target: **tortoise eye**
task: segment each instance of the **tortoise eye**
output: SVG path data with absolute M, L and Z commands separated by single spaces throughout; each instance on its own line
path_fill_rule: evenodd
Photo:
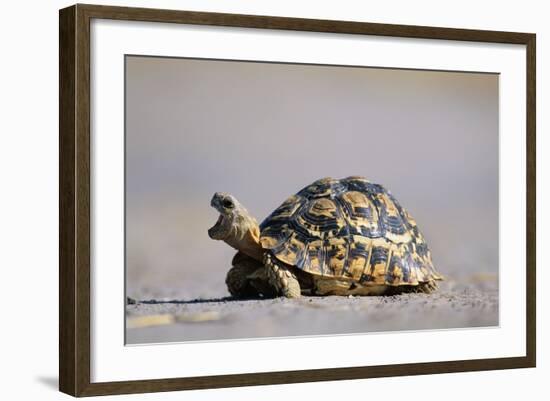
M 234 208 L 234 204 L 232 200 L 225 198 L 222 202 L 223 207 L 229 209 Z

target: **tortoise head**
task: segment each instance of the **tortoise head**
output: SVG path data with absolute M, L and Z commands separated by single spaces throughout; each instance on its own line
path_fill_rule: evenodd
M 215 240 L 222 240 L 234 248 L 256 259 L 261 261 L 263 252 L 259 242 L 260 231 L 256 219 L 250 215 L 246 208 L 239 203 L 235 197 L 227 193 L 220 192 L 216 192 L 211 201 L 211 206 L 218 211 L 220 215 L 215 225 L 208 230 L 209 237 Z

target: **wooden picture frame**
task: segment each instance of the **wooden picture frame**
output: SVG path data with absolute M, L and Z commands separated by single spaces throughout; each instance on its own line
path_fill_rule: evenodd
M 459 372 L 534 367 L 536 362 L 536 284 L 535 261 L 536 239 L 535 107 L 535 35 L 530 33 L 503 32 L 309 19 L 165 10 L 88 5 L 79 4 L 60 10 L 59 19 L 60 70 L 59 81 L 60 166 L 59 219 L 60 228 L 59 303 L 59 387 L 62 392 L 75 396 L 86 396 L 274 384 Z M 90 75 L 90 23 L 92 19 L 101 19 L 282 30 L 431 39 L 524 45 L 526 49 L 526 138 L 527 142 L 526 243 L 526 355 L 521 357 L 445 361 L 422 363 L 272 372 L 109 382 L 91 382 L 90 281 Z

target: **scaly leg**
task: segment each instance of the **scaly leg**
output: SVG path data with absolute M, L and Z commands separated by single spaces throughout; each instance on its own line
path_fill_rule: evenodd
M 264 263 L 268 278 L 269 283 L 277 289 L 277 293 L 288 298 L 299 298 L 301 295 L 301 291 L 299 282 L 295 275 L 285 266 L 270 255 L 266 253 L 264 259 Z
M 262 268 L 263 264 L 239 252 L 235 256 L 232 262 L 233 266 L 227 273 L 225 282 L 231 295 L 236 298 L 247 298 L 256 297 L 259 295 L 257 290 L 252 286 L 249 280 L 249 276 L 257 270 Z
M 265 297 L 275 297 L 278 293 L 274 286 L 269 284 L 265 269 L 263 264 L 248 256 L 239 252 L 234 257 L 232 262 L 233 266 L 228 272 L 226 278 L 226 284 L 231 295 L 236 298 L 256 298 L 262 295 Z

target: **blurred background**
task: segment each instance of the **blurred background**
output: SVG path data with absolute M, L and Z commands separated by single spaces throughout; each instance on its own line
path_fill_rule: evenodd
M 207 299 L 228 296 L 224 281 L 234 251 L 223 243 L 211 240 L 206 233 L 219 216 L 209 203 L 214 191 L 225 191 L 234 194 L 260 222 L 287 197 L 318 178 L 361 175 L 388 188 L 416 219 L 431 248 L 436 268 L 452 281 L 467 283 L 480 277 L 498 283 L 498 74 L 422 71 L 350 67 L 126 56 L 126 247 L 127 295 L 137 299 Z

